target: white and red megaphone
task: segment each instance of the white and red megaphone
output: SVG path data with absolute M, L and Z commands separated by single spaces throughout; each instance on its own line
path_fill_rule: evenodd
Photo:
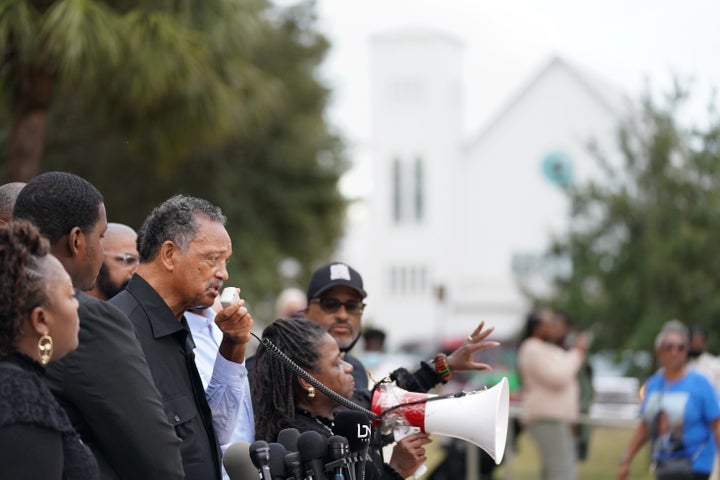
M 503 377 L 501 381 L 490 389 L 441 396 L 409 392 L 400 388 L 393 382 L 385 382 L 378 385 L 372 397 L 372 411 L 380 417 L 379 424 L 382 431 L 387 434 L 398 428 L 417 427 L 423 432 L 452 437 L 470 442 L 479 447 L 490 455 L 497 464 L 502 461 L 507 435 L 509 412 L 509 391 L 507 378 Z

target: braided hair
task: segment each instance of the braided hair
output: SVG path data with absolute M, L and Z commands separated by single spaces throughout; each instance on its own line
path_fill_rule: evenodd
M 16 350 L 17 343 L 22 334 L 25 323 L 33 309 L 41 305 L 46 305 L 48 300 L 46 292 L 47 282 L 47 269 L 45 264 L 48 258 L 49 244 L 36 227 L 29 222 L 17 220 L 0 228 L 0 358 L 4 358 Z
M 256 355 L 254 370 L 251 380 L 251 393 L 257 407 L 255 414 L 256 438 L 271 442 L 275 442 L 279 432 L 286 428 L 291 428 L 295 422 L 295 393 L 301 394 L 297 375 L 282 362 L 264 348 L 259 348 Z M 307 372 L 314 371 L 316 362 L 319 357 L 318 347 L 326 332 L 319 324 L 303 319 L 294 319 L 282 318 L 274 321 L 263 330 L 263 337 L 271 341 L 294 362 Z

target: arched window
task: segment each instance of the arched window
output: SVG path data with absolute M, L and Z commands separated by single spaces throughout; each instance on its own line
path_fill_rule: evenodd
M 414 218 L 418 223 L 423 219 L 424 213 L 424 166 L 421 158 L 417 157 L 415 162 L 414 189 Z
M 395 157 L 392 162 L 392 218 L 395 223 L 399 223 L 402 219 L 402 180 L 401 163 L 399 158 Z
M 394 223 L 413 222 L 418 223 L 422 221 L 425 213 L 425 197 L 424 164 L 421 157 L 417 157 L 414 162 L 404 161 L 398 157 L 394 157 L 391 163 L 391 197 L 392 219 Z

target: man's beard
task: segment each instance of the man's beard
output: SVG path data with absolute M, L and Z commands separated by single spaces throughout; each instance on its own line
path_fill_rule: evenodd
M 112 282 L 109 276 L 109 272 L 104 262 L 103 263 L 96 279 L 96 285 L 99 291 L 108 299 L 110 299 L 125 289 L 129 281 L 128 279 L 118 286 Z
M 348 353 L 355 345 L 359 340 L 361 336 L 361 333 L 359 333 L 346 347 L 342 347 L 338 349 L 343 353 Z

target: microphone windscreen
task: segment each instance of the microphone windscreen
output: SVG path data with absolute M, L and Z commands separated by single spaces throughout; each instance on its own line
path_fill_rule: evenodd
M 277 438 L 277 442 L 283 445 L 288 452 L 292 451 L 297 452 L 297 442 L 299 435 L 299 431 L 295 428 L 288 428 L 280 431 Z
M 301 461 L 300 456 L 298 452 L 288 452 L 285 456 L 285 466 L 288 478 L 293 478 L 296 480 L 302 480 L 303 478 Z
M 324 459 L 326 450 L 326 439 L 318 433 L 314 431 L 307 431 L 300 434 L 297 441 L 298 451 L 303 462 L 306 462 L 315 459 Z
M 277 478 L 286 479 L 285 461 L 286 449 L 281 443 L 268 443 L 270 455 L 269 466 L 270 474 L 273 479 Z
M 259 477 L 258 470 L 254 465 L 250 458 L 249 449 L 249 443 L 245 442 L 238 442 L 229 446 L 226 450 L 223 456 L 223 464 L 230 480 L 244 480 Z
M 343 410 L 335 413 L 334 420 L 333 433 L 347 438 L 349 445 L 350 451 L 357 452 L 365 448 L 370 440 L 370 420 L 363 412 L 348 410 Z
M 328 440 L 328 446 L 327 450 L 328 454 L 328 461 L 337 460 L 346 456 L 348 452 L 349 448 L 349 442 L 345 437 L 337 435 L 332 435 Z
M 269 448 L 268 443 L 262 440 L 258 440 L 249 445 L 249 452 L 250 458 L 253 464 L 259 469 L 263 467 L 268 465 L 269 461 Z

